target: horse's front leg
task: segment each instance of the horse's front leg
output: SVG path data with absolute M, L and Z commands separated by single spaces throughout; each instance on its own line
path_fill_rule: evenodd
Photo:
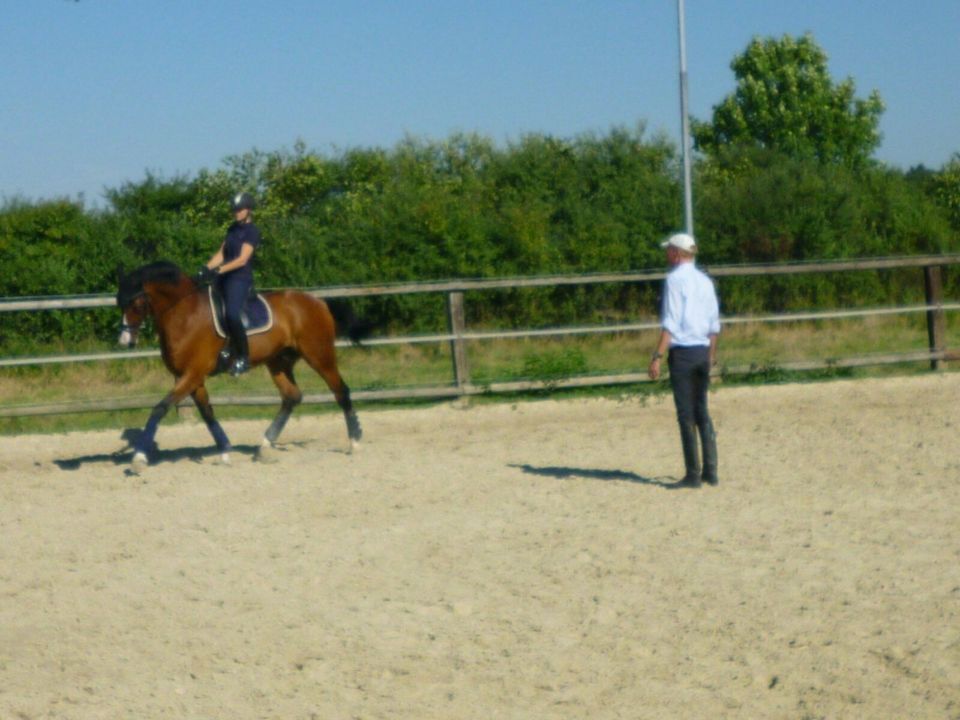
M 148 464 L 148 456 L 154 444 L 154 440 L 159 423 L 171 408 L 196 388 L 199 381 L 194 376 L 181 376 L 177 381 L 172 391 L 159 403 L 154 407 L 143 430 L 134 444 L 134 455 L 132 461 L 132 469 L 134 473 L 139 473 Z
M 220 454 L 220 458 L 223 463 L 229 464 L 230 458 L 231 444 L 224 430 L 215 417 L 212 407 L 209 401 L 209 394 L 205 385 L 201 385 L 192 392 L 192 397 L 197 408 L 215 442 Z

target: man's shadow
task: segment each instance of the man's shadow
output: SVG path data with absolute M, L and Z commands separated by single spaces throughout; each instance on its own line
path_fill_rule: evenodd
M 623 481 L 660 487 L 667 489 L 676 489 L 677 482 L 675 478 L 667 478 L 675 482 L 664 482 L 664 478 L 659 477 L 655 478 L 646 477 L 630 471 L 589 468 L 582 468 L 563 466 L 534 466 L 527 464 L 510 464 L 509 467 L 520 468 L 524 473 L 561 479 L 578 478 L 593 479 L 605 481 Z
M 87 464 L 108 463 L 118 466 L 130 465 L 134 451 L 134 444 L 142 431 L 140 428 L 127 428 L 121 432 L 121 439 L 127 443 L 126 447 L 109 453 L 98 453 L 58 459 L 53 461 L 61 470 L 74 471 Z M 186 460 L 201 463 L 204 458 L 219 455 L 220 451 L 213 446 L 195 447 L 184 447 L 161 450 L 154 444 L 149 454 L 150 465 Z M 233 445 L 230 451 L 248 454 L 254 456 L 259 448 L 254 445 Z

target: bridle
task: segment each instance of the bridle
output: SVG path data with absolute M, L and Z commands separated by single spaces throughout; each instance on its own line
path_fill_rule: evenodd
M 120 332 L 121 344 L 124 337 L 128 338 L 125 344 L 130 348 L 134 347 L 145 315 L 149 305 L 149 298 L 144 291 L 142 291 L 133 296 L 122 311 L 121 319 L 119 328 Z M 127 321 L 127 311 L 140 301 L 142 298 L 144 307 L 137 310 L 141 313 L 141 320 L 135 324 Z

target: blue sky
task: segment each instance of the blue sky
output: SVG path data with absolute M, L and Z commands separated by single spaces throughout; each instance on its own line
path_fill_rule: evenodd
M 164 179 L 221 167 L 224 157 L 249 151 L 290 149 L 300 139 L 312 150 L 331 154 L 353 147 L 390 147 L 407 135 L 439 141 L 456 132 L 477 132 L 503 145 L 532 132 L 567 137 L 645 122 L 649 137 L 659 132 L 679 140 L 678 40 L 676 0 L 445 0 L 355 0 L 337 3 L 311 0 L 1 0 L 0 44 L 4 49 L 0 75 L 0 199 L 84 198 L 88 206 L 101 204 L 104 189 L 144 180 L 148 171 Z M 691 115 L 709 121 L 713 107 L 735 88 L 730 62 L 753 37 L 810 33 L 829 56 L 829 69 L 836 82 L 852 76 L 860 98 L 878 89 L 887 106 L 880 125 L 885 139 L 876 157 L 903 170 L 920 163 L 939 169 L 960 147 L 960 0 L 686 0 L 686 31 Z

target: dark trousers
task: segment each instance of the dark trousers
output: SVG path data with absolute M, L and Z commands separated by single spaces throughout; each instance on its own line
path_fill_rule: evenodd
M 234 274 L 229 274 L 221 279 L 220 288 L 224 301 L 226 331 L 230 337 L 230 347 L 234 357 L 248 357 L 246 332 L 243 326 L 242 314 L 246 300 L 252 288 L 252 279 Z
M 687 479 L 700 479 L 701 469 L 697 444 L 698 434 L 703 452 L 703 477 L 715 481 L 717 470 L 717 455 L 714 429 L 708 410 L 707 394 L 710 378 L 710 366 L 709 347 L 675 347 L 670 349 L 668 359 L 670 378 L 681 436 Z

